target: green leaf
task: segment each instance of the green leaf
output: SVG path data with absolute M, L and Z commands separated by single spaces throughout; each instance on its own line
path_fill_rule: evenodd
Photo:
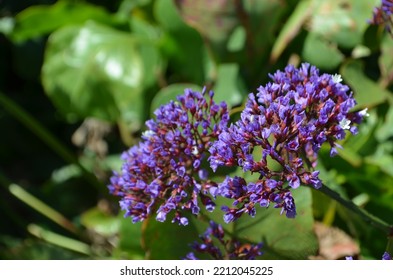
M 265 259 L 306 259 L 312 255 L 316 255 L 318 248 L 318 242 L 313 230 L 313 222 L 311 189 L 304 187 L 292 191 L 297 209 L 297 216 L 293 219 L 289 219 L 284 215 L 280 215 L 280 210 L 272 207 L 266 209 L 262 208 L 258 208 L 255 218 L 247 216 L 242 217 L 236 221 L 234 233 L 237 237 L 256 243 L 263 241 L 265 254 L 261 257 Z
M 174 224 L 167 220 L 168 221 L 162 223 L 157 221 L 153 218 L 150 219 L 146 220 L 143 232 L 143 240 L 144 248 L 149 259 L 153 259 L 157 260 L 164 259 L 168 260 L 170 259 L 175 260 L 184 258 L 188 252 L 192 251 L 190 244 L 194 241 L 198 239 L 198 232 L 191 220 L 187 226 L 182 226 Z
M 389 141 L 393 136 L 393 107 L 391 104 L 385 116 L 384 117 L 384 122 L 375 132 L 375 136 L 378 141 L 381 142 Z
M 346 48 L 352 48 L 361 43 L 362 42 L 363 34 L 368 26 L 368 21 L 371 17 L 373 8 L 380 2 L 376 0 L 371 1 L 369 0 L 317 0 L 319 1 L 314 1 L 316 4 L 310 24 L 311 32 L 318 34 L 328 40 L 335 42 L 340 46 Z
M 236 27 L 231 35 L 228 40 L 227 49 L 232 52 L 234 52 L 241 51 L 244 47 L 246 43 L 246 31 L 244 27 L 240 26 L 239 26 L 237 27 Z
M 192 89 L 192 90 L 201 92 L 202 88 L 200 86 L 192 84 L 172 84 L 162 89 L 156 94 L 156 95 L 152 101 L 151 108 L 151 112 L 153 112 L 162 105 L 164 105 L 170 102 L 171 101 L 175 101 L 177 100 L 177 96 L 184 94 L 184 90 L 188 88 Z
M 372 107 L 384 102 L 390 94 L 390 92 L 382 88 L 375 82 L 370 79 L 364 74 L 363 70 L 363 66 L 362 62 L 356 60 L 352 60 L 345 64 L 341 67 L 340 72 L 345 82 L 350 85 L 355 94 L 354 96 L 358 104 L 357 104 L 356 108 Z
M 15 26 L 11 35 L 15 41 L 19 41 L 31 39 L 39 36 L 46 35 L 64 26 L 71 24 L 82 24 L 90 19 L 104 24 L 113 24 L 114 22 L 112 16 L 106 12 L 103 8 L 85 3 L 65 1 L 59 1 L 52 5 L 42 5 L 32 6 L 24 10 L 17 15 L 15 19 Z
M 366 162 L 377 166 L 384 172 L 389 175 L 393 178 L 393 143 L 389 142 L 385 142 L 385 143 L 378 145 L 374 154 L 365 158 Z M 393 194 L 393 191 L 390 192 Z
M 113 122 L 121 118 L 125 121 L 139 127 L 141 119 L 142 87 L 144 79 L 144 66 L 137 48 L 136 39 L 129 34 L 121 32 L 90 22 L 81 27 L 71 26 L 59 30 L 52 34 L 48 42 L 42 73 L 42 79 L 45 91 L 60 111 L 66 115 L 70 120 L 80 119 L 90 116 Z
M 124 218 L 121 213 L 118 217 L 120 224 L 120 229 L 118 235 L 119 239 L 117 244 L 113 252 L 112 251 L 112 256 L 117 259 L 143 259 L 145 256 L 145 252 L 142 248 L 142 223 L 132 223 L 131 219 L 127 218 Z
M 234 63 L 220 64 L 218 68 L 217 80 L 213 90 L 215 93 L 215 102 L 218 103 L 224 101 L 230 106 L 232 106 L 240 104 L 247 93 L 245 86 L 240 77 L 239 72 L 239 65 Z
M 335 44 L 330 43 L 321 37 L 313 33 L 309 33 L 306 38 L 302 54 L 303 58 L 310 63 L 315 65 L 320 68 L 328 70 L 336 68 L 344 59 L 344 55 L 340 52 Z

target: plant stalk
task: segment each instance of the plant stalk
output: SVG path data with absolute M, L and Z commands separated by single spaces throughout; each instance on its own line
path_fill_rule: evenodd
M 393 235 L 393 225 L 390 225 L 377 217 L 371 214 L 365 210 L 359 207 L 351 201 L 345 199 L 340 196 L 340 194 L 326 186 L 327 185 L 322 184 L 322 187 L 317 190 L 320 191 L 326 195 L 333 199 L 339 203 L 343 206 L 359 216 L 363 220 L 369 224 L 385 233 L 386 235 L 391 236 Z

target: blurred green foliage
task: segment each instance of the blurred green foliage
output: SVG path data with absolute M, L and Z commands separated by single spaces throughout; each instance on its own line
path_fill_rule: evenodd
M 344 148 L 336 158 L 330 158 L 327 150 L 323 150 L 319 164 L 322 178 L 328 186 L 388 223 L 393 225 L 393 39 L 381 28 L 367 25 L 374 7 L 380 3 L 376 0 L 243 0 L 200 1 L 182 0 L 117 0 L 111 1 L 89 0 L 34 0 L 26 1 L 4 0 L 0 3 L 0 123 L 3 130 L 0 147 L 0 209 L 3 214 L 0 223 L 0 259 L 180 259 L 190 251 L 189 244 L 208 227 L 206 221 L 193 218 L 189 226 L 181 228 L 176 225 L 149 220 L 135 225 L 119 211 L 116 199 L 109 195 L 106 186 L 112 169 L 119 170 L 120 164 L 119 153 L 137 142 L 145 122 L 158 106 L 172 100 L 187 87 L 200 90 L 204 85 L 214 90 L 216 101 L 225 100 L 234 111 L 238 110 L 249 93 L 268 81 L 268 74 L 290 63 L 295 64 L 306 61 L 329 73 L 339 73 L 352 89 L 358 102 L 358 109 L 369 108 L 369 116 L 356 137 L 349 136 L 342 144 Z M 263 258 L 306 259 L 322 251 L 314 230 L 314 222 L 323 221 L 328 227 L 337 227 L 348 233 L 360 246 L 362 258 L 379 259 L 386 246 L 386 236 L 328 198 L 314 190 L 302 189 L 294 192 L 299 214 L 293 221 L 280 216 L 275 209 L 259 209 L 255 219 L 246 218 L 224 228 L 235 238 L 255 242 L 265 242 Z M 218 209 L 210 216 L 217 222 L 222 222 L 222 213 Z

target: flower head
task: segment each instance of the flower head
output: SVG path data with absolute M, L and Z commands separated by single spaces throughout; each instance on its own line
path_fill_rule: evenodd
M 347 130 L 356 135 L 357 131 L 355 124 L 360 122 L 364 114 L 349 111 L 357 104 L 347 86 L 341 83 L 340 75 L 320 74 L 317 68 L 305 63 L 298 69 L 290 65 L 286 67 L 284 72 L 278 71 L 269 77 L 273 80 L 266 85 L 259 87 L 256 94 L 251 93 L 239 120 L 230 126 L 219 135 L 218 139 L 209 149 L 211 155 L 209 159 L 211 167 L 214 171 L 220 166 L 240 166 L 245 172 L 260 173 L 260 178 L 257 182 L 248 184 L 241 178 L 228 178 L 218 186 L 218 195 L 234 199 L 235 209 L 224 208 L 226 221 L 233 221 L 245 213 L 255 215 L 254 205 L 259 204 L 266 208 L 271 202 L 289 217 L 296 217 L 296 208 L 289 189 L 297 189 L 302 184 L 319 188 L 322 184 L 318 176 L 318 171 L 309 171 L 309 167 L 315 167 L 318 153 L 323 143 L 328 142 L 331 147 L 331 156 L 335 155 L 339 146 L 335 141 L 344 139 Z M 275 168 L 268 162 L 275 162 Z
M 186 226 L 188 220 L 182 213 L 183 209 L 194 214 L 199 214 L 201 204 L 209 211 L 213 210 L 215 205 L 209 194 L 209 189 L 216 186 L 216 183 L 209 181 L 207 177 L 207 170 L 202 168 L 201 162 L 206 159 L 206 153 L 211 144 L 226 126 L 229 118 L 226 103 L 216 104 L 212 99 L 213 93 L 201 93 L 186 89 L 184 94 L 178 97 L 176 102 L 171 102 L 161 107 L 155 111 L 156 119 L 145 122 L 148 130 L 143 133 L 142 140 L 138 145 L 131 148 L 122 155 L 123 162 L 121 173 L 113 173 L 109 187 L 110 192 L 115 195 L 121 197 L 120 202 L 121 208 L 126 211 L 125 216 L 131 216 L 133 222 L 142 221 L 156 212 L 156 219 L 162 222 L 166 220 L 168 213 L 173 212 L 173 221 Z

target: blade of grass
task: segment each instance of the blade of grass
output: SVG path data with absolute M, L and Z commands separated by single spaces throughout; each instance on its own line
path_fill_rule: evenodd
M 21 187 L 15 184 L 11 184 L 8 188 L 11 193 L 12 194 L 19 199 L 37 211 L 56 223 L 67 230 L 75 234 L 78 234 L 78 229 L 74 226 L 72 222 L 70 221 L 60 213 L 55 210 L 46 204 L 29 193 Z
M 39 138 L 45 143 L 67 162 L 73 164 L 77 165 L 82 171 L 83 175 L 89 183 L 99 190 L 103 189 L 102 188 L 101 183 L 84 167 L 67 147 L 60 141 L 38 121 L 35 118 L 16 103 L 0 91 L 0 103 L 5 109 L 10 114 L 24 125 L 30 130 Z
M 86 255 L 91 255 L 91 250 L 88 244 L 69 238 L 50 231 L 43 228 L 35 224 L 30 224 L 27 228 L 28 232 L 37 237 L 47 242 L 55 245 L 61 247 Z
M 304 0 L 299 2 L 297 6 L 282 29 L 277 39 L 274 44 L 270 57 L 270 62 L 275 63 L 288 45 L 299 32 L 304 23 L 309 17 L 311 14 L 314 4 L 312 0 Z

